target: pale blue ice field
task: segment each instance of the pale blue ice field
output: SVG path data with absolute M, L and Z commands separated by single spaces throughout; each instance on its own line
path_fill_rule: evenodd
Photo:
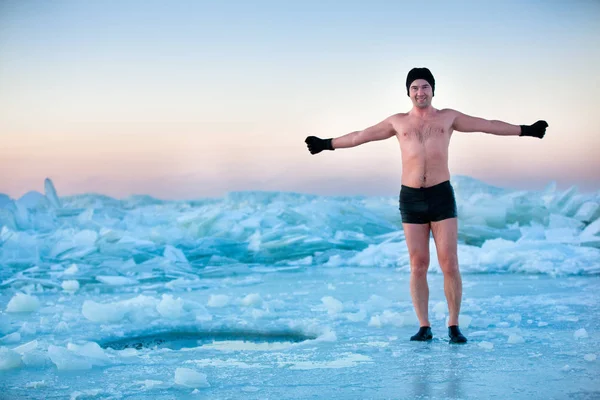
M 426 344 L 407 340 L 419 329 L 409 294 L 409 261 L 398 209 L 398 197 L 329 197 L 289 193 L 241 192 L 218 198 L 168 202 L 141 195 L 119 200 L 96 194 L 59 197 L 51 181 L 47 179 L 44 194 L 31 192 L 16 200 L 0 194 L 0 399 L 408 399 L 600 399 L 600 193 L 579 193 L 576 188 L 560 192 L 552 184 L 542 191 L 517 191 L 494 187 L 468 177 L 456 176 L 452 180 L 459 207 L 459 260 L 464 288 L 460 324 L 469 341 L 466 345 L 449 345 L 446 330 L 447 307 L 443 292 L 443 279 L 431 239 L 430 310 L 434 340 Z

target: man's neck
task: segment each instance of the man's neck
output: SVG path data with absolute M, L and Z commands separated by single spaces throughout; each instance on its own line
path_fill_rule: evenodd
M 437 110 L 430 105 L 431 106 L 429 106 L 425 108 L 413 107 L 409 114 L 420 118 L 424 118 L 432 116 Z

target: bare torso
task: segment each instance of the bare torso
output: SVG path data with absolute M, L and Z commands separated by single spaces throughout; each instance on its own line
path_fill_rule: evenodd
M 448 164 L 448 154 L 450 138 L 453 131 L 452 126 L 455 116 L 452 110 L 435 110 L 428 117 L 420 117 L 409 114 L 395 114 L 391 119 L 401 149 L 402 165 L 402 185 L 418 188 L 423 187 L 429 187 L 450 179 L 450 174 Z

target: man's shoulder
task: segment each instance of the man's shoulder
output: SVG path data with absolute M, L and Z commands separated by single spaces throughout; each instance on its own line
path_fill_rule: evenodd
M 439 113 L 455 115 L 460 113 L 456 110 L 449 108 L 444 108 L 446 109 L 442 109 L 438 110 Z
M 388 120 L 401 120 L 407 118 L 409 114 L 407 113 L 397 113 L 395 114 L 394 114 L 389 117 L 388 116 Z

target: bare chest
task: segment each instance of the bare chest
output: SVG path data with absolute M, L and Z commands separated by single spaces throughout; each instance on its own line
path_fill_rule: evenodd
M 424 121 L 421 122 L 406 124 L 401 131 L 399 136 L 401 141 L 411 141 L 422 143 L 433 141 L 448 141 L 451 131 L 442 121 Z

